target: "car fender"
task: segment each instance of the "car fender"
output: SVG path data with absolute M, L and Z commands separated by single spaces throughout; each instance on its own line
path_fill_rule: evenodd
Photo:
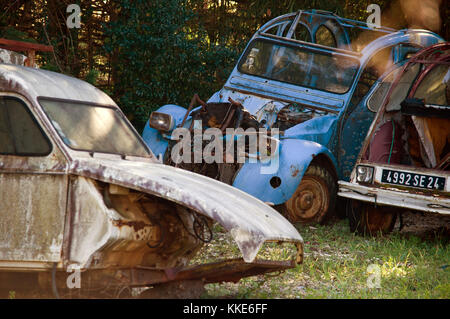
M 277 205 L 286 202 L 293 194 L 302 180 L 304 174 L 314 158 L 322 154 L 332 163 L 334 171 L 336 166 L 336 162 L 335 158 L 329 150 L 324 146 L 315 142 L 305 140 L 293 139 L 283 139 L 280 144 L 280 150 L 278 160 L 278 170 L 271 174 L 266 174 L 262 173 L 269 165 L 273 165 L 274 158 L 271 163 L 251 163 L 247 160 L 238 172 L 233 182 L 233 186 L 265 202 L 269 202 Z M 277 184 L 277 176 L 282 183 Z
M 68 172 L 74 175 L 92 179 L 132 189 L 169 200 L 206 216 L 218 222 L 229 232 L 239 248 L 246 263 L 253 261 L 265 241 L 284 241 L 302 245 L 303 240 L 295 227 L 276 211 L 261 201 L 231 186 L 201 175 L 177 168 L 153 162 L 137 162 L 129 160 L 116 160 L 101 158 L 81 158 L 73 161 Z
M 336 133 L 336 124 L 338 120 L 338 116 L 335 114 L 331 114 L 318 117 L 314 118 L 296 125 L 288 129 L 284 133 L 285 138 L 305 140 L 313 141 L 318 143 L 322 145 L 327 145 Z
M 156 156 L 164 156 L 168 146 L 168 139 L 164 138 L 161 132 L 149 126 L 149 119 L 144 128 L 142 136 L 144 140 L 147 145 Z M 172 104 L 168 104 L 161 107 L 156 111 L 159 112 L 171 115 L 175 123 L 175 127 L 182 123 L 184 117 L 186 112 L 186 108 L 176 105 Z

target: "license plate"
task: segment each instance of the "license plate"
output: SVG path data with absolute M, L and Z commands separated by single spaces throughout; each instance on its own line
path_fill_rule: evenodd
M 444 190 L 445 182 L 445 178 L 443 177 L 412 173 L 392 170 L 383 169 L 382 173 L 381 182 L 384 183 L 407 186 L 425 189 L 440 190 Z

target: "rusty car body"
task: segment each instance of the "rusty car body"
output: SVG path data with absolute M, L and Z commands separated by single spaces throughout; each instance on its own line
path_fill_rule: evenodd
M 216 93 L 205 103 L 195 98 L 188 109 L 175 105 L 164 105 L 153 114 L 144 129 L 143 138 L 155 154 L 163 157 L 165 163 L 171 164 L 170 153 L 178 138 L 171 133 L 179 127 L 191 128 L 196 120 L 203 119 L 203 129 L 213 126 L 222 129 L 240 127 L 250 127 L 268 130 L 267 136 L 278 140 L 273 153 L 278 157 L 278 170 L 270 173 L 261 173 L 269 164 L 260 160 L 253 162 L 251 156 L 247 156 L 245 162 L 237 165 L 200 163 L 179 166 L 216 178 L 248 193 L 278 208 L 293 222 L 325 222 L 334 211 L 338 180 L 347 180 L 376 111 L 370 108 L 370 100 L 380 98 L 386 91 L 386 87 L 378 85 L 385 79 L 391 79 L 396 70 L 413 54 L 422 48 L 444 40 L 437 35 L 425 30 L 395 30 L 383 27 L 372 30 L 366 23 L 342 18 L 332 13 L 318 10 L 302 10 L 275 18 L 263 25 L 253 36 L 222 89 Z M 273 137 L 275 128 L 279 130 L 279 136 Z
M 349 182 L 339 180 L 339 195 L 349 199 L 347 212 L 352 230 L 362 233 L 374 234 L 380 232 L 388 232 L 392 230 L 398 214 L 405 210 L 411 210 L 448 216 L 450 212 L 450 71 L 450 43 L 440 43 L 420 51 L 409 60 L 395 78 L 392 86 L 383 101 L 380 101 L 379 110 L 363 145 Z
M 77 269 L 81 272 L 82 288 L 111 287 L 147 287 L 183 280 L 197 280 L 203 282 L 237 281 L 242 277 L 291 268 L 303 260 L 302 238 L 294 227 L 276 211 L 248 194 L 230 186 L 206 177 L 159 163 L 112 99 L 100 90 L 85 82 L 62 74 L 19 65 L 0 63 L 0 286 L 13 288 L 17 285 L 51 287 L 55 293 L 67 289 L 67 271 Z M 189 261 L 213 235 L 211 227 L 215 221 L 229 232 L 242 254 L 242 258 L 221 261 L 211 264 L 189 265 Z M 259 250 L 267 242 L 288 243 L 296 252 L 286 260 L 260 260 L 257 256 Z

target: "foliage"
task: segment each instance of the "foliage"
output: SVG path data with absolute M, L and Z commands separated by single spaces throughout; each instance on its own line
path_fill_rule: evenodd
M 450 295 L 450 279 L 448 266 L 450 262 L 448 235 L 429 225 L 421 224 L 421 230 L 414 229 L 414 226 L 406 227 L 400 232 L 396 228 L 391 235 L 376 237 L 363 237 L 349 232 L 348 221 L 344 220 L 328 225 L 298 225 L 297 227 L 304 240 L 304 260 L 302 264 L 277 276 L 269 274 L 243 278 L 237 283 L 208 284 L 203 298 L 248 298 L 252 299 L 271 298 L 345 298 L 357 299 L 364 298 L 439 298 L 448 299 Z M 213 262 L 221 259 L 239 256 L 239 251 L 230 234 L 216 226 L 213 241 L 203 248 L 193 262 Z M 285 253 L 286 247 L 274 244 L 263 258 L 273 260 Z M 371 277 L 370 264 L 378 268 L 379 287 L 368 285 L 368 281 L 376 283 Z M 420 223 L 421 217 L 417 214 L 415 222 Z
M 301 9 L 317 9 L 330 11 L 344 17 L 364 21 L 368 15 L 366 8 L 369 3 L 380 4 L 382 11 L 382 25 L 398 28 L 407 27 L 406 19 L 398 0 L 277 0 L 146 0 L 38 0 L 34 1 L 20 0 L 0 0 L 0 36 L 10 39 L 36 42 L 54 46 L 54 53 L 43 53 L 37 56 L 42 68 L 67 74 L 84 79 L 110 94 L 132 121 L 138 130 L 142 129 L 150 111 L 164 104 L 178 104 L 186 106 L 195 92 L 203 99 L 207 99 L 222 86 L 253 33 L 263 24 L 276 16 Z M 81 9 L 81 28 L 67 29 L 67 5 L 77 3 Z M 447 40 L 450 32 L 448 0 L 429 0 L 441 2 L 442 34 Z
M 185 5 L 185 1 L 173 0 L 155 0 L 150 2 L 141 0 L 134 1 L 122 0 L 119 4 L 117 20 L 110 22 L 105 28 L 105 33 L 108 40 L 105 45 L 107 53 L 112 57 L 115 68 L 114 95 L 125 112 L 139 129 L 142 129 L 150 110 L 154 109 L 166 103 L 186 105 L 194 93 L 207 97 L 211 93 L 211 89 L 219 88 L 216 79 L 229 71 L 224 65 L 229 67 L 236 57 L 236 53 L 224 46 L 207 43 L 201 29 L 192 34 L 186 26 L 188 21 L 194 15 Z

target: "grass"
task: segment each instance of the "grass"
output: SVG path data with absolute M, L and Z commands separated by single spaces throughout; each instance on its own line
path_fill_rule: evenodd
M 395 231 L 389 235 L 380 237 L 361 237 L 350 232 L 346 220 L 342 220 L 330 225 L 324 226 L 316 225 L 312 226 L 304 225 L 296 227 L 304 240 L 304 263 L 277 276 L 262 275 L 245 278 L 237 283 L 207 284 L 203 298 L 450 298 L 450 254 L 447 237 L 433 236 L 429 238 L 422 238 L 412 234 L 407 234 Z M 238 249 L 226 231 L 215 225 L 215 241 L 205 246 L 194 262 L 207 262 L 240 255 Z M 263 255 L 270 258 L 289 255 L 289 248 L 274 244 L 268 244 Z

